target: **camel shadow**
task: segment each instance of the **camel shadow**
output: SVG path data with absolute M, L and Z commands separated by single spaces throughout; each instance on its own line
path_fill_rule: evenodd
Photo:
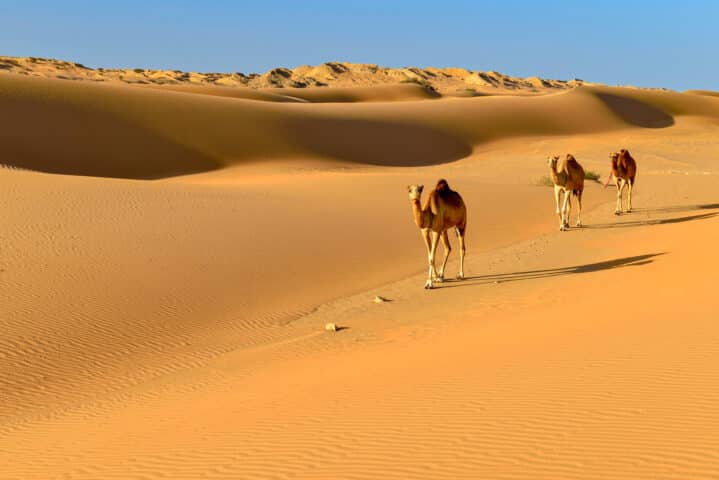
M 687 212 L 701 210 L 706 210 L 719 209 L 719 203 L 714 203 L 710 204 L 704 204 L 686 205 L 672 206 L 653 208 L 637 208 L 633 209 L 633 212 L 640 213 L 662 213 L 683 212 Z
M 449 288 L 499 283 L 503 283 L 548 278 L 567 275 L 588 273 L 618 268 L 643 266 L 652 263 L 654 258 L 666 254 L 663 252 L 621 258 L 605 261 L 573 266 L 548 269 L 522 271 L 518 272 L 492 274 L 468 277 L 463 280 L 447 280 L 438 288 Z
M 622 228 L 642 226 L 646 226 L 661 225 L 681 223 L 698 220 L 702 220 L 712 218 L 718 216 L 719 212 L 713 212 L 711 213 L 699 214 L 673 218 L 663 219 L 656 219 L 632 221 L 616 223 L 595 224 L 582 226 L 582 228 L 589 229 L 601 229 Z

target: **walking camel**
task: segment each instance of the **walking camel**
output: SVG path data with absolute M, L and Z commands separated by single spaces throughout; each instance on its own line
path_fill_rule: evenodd
M 636 173 L 636 163 L 627 149 L 622 149 L 618 152 L 610 153 L 611 168 L 604 186 L 606 189 L 613 175 L 616 179 L 617 193 L 617 202 L 615 210 L 615 215 L 620 215 L 622 212 L 622 194 L 625 186 L 627 186 L 628 192 L 628 198 L 627 213 L 630 213 L 632 209 L 632 192 L 635 181 Z
M 569 220 L 571 208 L 571 195 L 574 194 L 577 198 L 579 207 L 576 226 L 580 228 L 581 224 L 582 197 L 584 186 L 584 178 L 585 174 L 583 168 L 571 154 L 567 154 L 564 162 L 559 164 L 560 157 L 555 155 L 547 158 L 554 187 L 555 207 L 560 219 L 560 231 L 566 231 L 569 227 Z M 560 194 L 564 194 L 561 210 L 560 209 Z
M 447 233 L 448 229 L 455 227 L 459 242 L 460 264 L 457 279 L 464 279 L 464 271 L 466 216 L 466 207 L 459 193 L 451 190 L 446 180 L 440 179 L 434 190 L 430 192 L 425 207 L 421 206 L 420 201 L 424 185 L 411 185 L 407 187 L 416 225 L 419 227 L 427 249 L 429 266 L 428 275 L 424 288 L 429 289 L 433 288 L 433 281 L 443 282 L 445 269 L 451 249 Z M 437 274 L 435 267 L 435 255 L 440 237 L 444 247 L 444 259 L 440 270 Z

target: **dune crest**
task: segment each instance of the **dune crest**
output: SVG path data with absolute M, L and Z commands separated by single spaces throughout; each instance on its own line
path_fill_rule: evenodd
M 217 73 L 184 72 L 179 70 L 158 70 L 139 68 L 130 69 L 112 68 L 90 68 L 80 63 L 61 60 L 31 57 L 16 57 L 0 56 L 0 71 L 50 78 L 104 82 L 117 82 L 141 85 L 205 85 L 260 88 L 346 87 L 406 84 L 415 84 L 446 94 L 469 94 L 486 92 L 523 94 L 542 93 L 568 89 L 588 83 L 578 79 L 568 80 L 541 79 L 537 77 L 519 78 L 492 71 L 476 71 L 460 68 L 420 68 L 414 67 L 392 68 L 371 64 L 360 64 L 345 62 L 328 62 L 315 66 L 305 65 L 294 68 L 279 67 L 260 74 L 235 72 Z
M 227 167 L 308 158 L 341 165 L 426 166 L 451 162 L 467 157 L 480 145 L 505 139 L 543 135 L 570 135 L 632 128 L 659 129 L 673 125 L 679 116 L 705 116 L 719 119 L 719 107 L 713 97 L 615 87 L 582 87 L 542 96 L 507 95 L 397 102 L 390 99 L 422 100 L 429 91 L 417 85 L 389 85 L 372 87 L 296 89 L 298 97 L 289 98 L 277 90 L 226 89 L 241 95 L 225 95 L 222 87 L 182 85 L 169 87 L 139 88 L 122 84 L 75 82 L 7 74 L 0 76 L 0 107 L 5 113 L 0 134 L 6 152 L 0 163 L 12 167 L 51 173 L 137 179 L 156 179 L 217 170 Z M 211 89 L 212 93 L 196 93 L 202 89 Z

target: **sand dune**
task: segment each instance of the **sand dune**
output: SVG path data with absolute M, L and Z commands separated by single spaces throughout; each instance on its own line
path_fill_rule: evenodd
M 262 74 L 185 72 L 177 70 L 127 69 L 90 68 L 76 62 L 32 57 L 14 57 L 0 56 L 0 71 L 45 78 L 54 78 L 66 80 L 81 80 L 139 85 L 209 86 L 265 88 L 288 88 L 292 90 L 308 87 L 347 87 L 414 84 L 449 94 L 468 94 L 480 92 L 523 94 L 534 94 L 573 88 L 586 83 L 581 80 L 562 81 L 532 77 L 524 79 L 493 72 L 472 71 L 460 68 L 390 68 L 369 64 L 357 64 L 345 62 L 329 62 L 315 66 L 306 65 L 291 69 L 282 67 L 272 69 Z
M 146 88 L 156 88 L 160 90 L 184 92 L 189 93 L 275 102 L 347 103 L 416 100 L 439 98 L 439 94 L 432 90 L 416 84 L 363 87 L 336 87 L 293 89 L 274 88 L 256 89 L 239 87 L 235 88 L 222 86 L 202 85 L 152 85 Z
M 415 166 L 445 163 L 465 157 L 479 144 L 513 137 L 583 133 L 614 130 L 631 126 L 658 128 L 670 126 L 676 116 L 689 115 L 719 116 L 719 106 L 710 98 L 683 94 L 600 87 L 584 87 L 556 95 L 537 97 L 488 97 L 395 103 L 387 102 L 340 105 L 281 104 L 210 95 L 189 95 L 170 91 L 36 79 L 10 75 L 0 76 L 0 106 L 7 112 L 2 131 L 6 148 L 3 163 L 15 167 L 53 173 L 147 179 L 209 171 L 227 166 L 280 158 L 309 157 L 356 164 Z M 315 95 L 309 88 L 305 99 L 323 101 L 329 95 L 348 95 L 320 89 Z M 397 87 L 396 95 L 406 95 L 406 87 Z M 390 88 L 378 92 L 379 98 L 386 98 Z M 362 89 L 365 99 L 371 93 Z
M 366 102 L 381 102 L 434 99 L 442 97 L 437 92 L 424 86 L 412 83 L 407 84 L 383 85 L 356 87 L 334 87 L 294 89 L 274 88 L 262 89 L 263 92 L 269 92 L 280 95 L 287 95 L 305 100 L 312 103 L 343 103 Z
M 141 86 L 112 82 L 75 82 L 5 73 L 0 75 L 0 165 L 0 348 L 0 477 L 10 479 L 83 478 L 430 478 L 714 478 L 719 474 L 715 299 L 713 294 L 719 203 L 716 193 L 719 101 L 708 95 L 586 85 L 541 96 L 436 96 L 418 85 L 257 90 L 218 86 Z M 426 254 L 413 221 L 404 185 L 423 182 L 429 188 L 441 176 L 462 194 L 469 208 L 467 279 L 423 291 Z M 628 147 L 640 165 L 632 215 L 613 216 L 615 191 L 587 181 L 583 218 L 586 228 L 558 233 L 551 188 L 539 186 L 547 154 L 572 152 L 587 170 L 607 173 L 609 152 Z M 329 67 L 299 72 L 305 76 L 340 75 Z M 329 321 L 342 327 L 336 333 L 323 330 Z M 458 268 L 454 251 L 449 276 Z
M 710 96 L 719 96 L 719 92 L 714 91 L 702 90 L 687 90 L 685 93 Z

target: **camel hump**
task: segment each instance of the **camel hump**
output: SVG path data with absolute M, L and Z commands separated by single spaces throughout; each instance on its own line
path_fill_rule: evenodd
M 627 149 L 621 149 L 620 152 L 620 158 L 621 156 L 624 161 L 630 160 L 628 161 L 634 161 L 633 157 L 631 155 Z
M 429 201 L 429 206 L 434 214 L 438 214 L 440 199 L 443 204 L 459 209 L 463 203 L 461 196 L 450 188 L 447 181 L 444 179 L 440 179 L 435 187 L 435 191 L 430 194 Z
M 562 171 L 571 176 L 572 177 L 577 176 L 581 176 L 583 179 L 584 173 L 584 169 L 579 163 L 573 155 L 567 153 L 564 163 L 558 171 Z
M 451 191 L 447 181 L 444 179 L 439 179 L 435 188 L 436 192 Z
M 459 208 L 463 204 L 461 196 L 457 192 L 452 190 L 445 179 L 439 180 L 435 189 L 437 194 L 442 200 L 446 204 L 454 208 Z

